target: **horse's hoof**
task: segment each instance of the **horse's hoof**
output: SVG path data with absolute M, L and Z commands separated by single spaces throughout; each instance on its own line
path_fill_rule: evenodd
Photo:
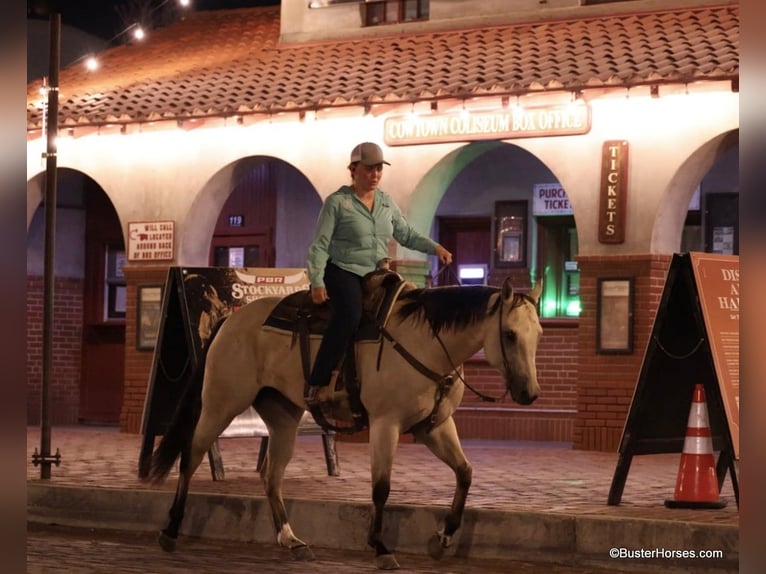
M 393 554 L 384 554 L 376 556 L 375 560 L 377 568 L 381 570 L 393 570 L 401 568 Z
M 158 542 L 162 549 L 167 552 L 173 552 L 176 547 L 176 539 L 169 536 L 162 531 L 158 536 Z
M 308 545 L 302 545 L 290 549 L 291 556 L 293 560 L 300 561 L 313 561 L 315 558 L 313 552 Z
M 432 559 L 436 560 L 440 560 L 444 556 L 445 552 L 445 546 L 443 543 L 443 537 L 438 534 L 439 533 L 434 533 L 430 538 L 428 542 L 427 548 L 428 554 Z

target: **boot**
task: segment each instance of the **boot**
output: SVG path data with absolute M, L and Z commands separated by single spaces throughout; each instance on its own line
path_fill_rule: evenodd
M 336 385 L 339 371 L 334 369 L 331 374 L 330 380 L 327 384 L 322 386 L 312 385 L 309 386 L 305 399 L 310 411 L 314 409 L 318 407 L 326 419 L 332 419 L 332 411 L 335 383 Z

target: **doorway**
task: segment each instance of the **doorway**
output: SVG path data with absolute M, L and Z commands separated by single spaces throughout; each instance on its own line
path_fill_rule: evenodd
M 439 243 L 453 254 L 453 268 L 458 269 L 460 265 L 476 264 L 490 267 L 491 247 L 491 217 L 438 217 Z M 456 273 L 446 273 L 434 278 L 434 285 L 444 286 L 458 284 Z

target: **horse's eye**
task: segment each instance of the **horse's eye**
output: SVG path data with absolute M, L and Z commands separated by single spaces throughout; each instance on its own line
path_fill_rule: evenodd
M 509 343 L 515 343 L 517 339 L 517 334 L 513 331 L 506 331 L 505 330 L 504 335 L 506 339 Z

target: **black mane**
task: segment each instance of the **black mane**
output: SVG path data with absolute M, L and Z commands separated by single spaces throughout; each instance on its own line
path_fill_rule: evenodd
M 499 297 L 491 309 L 487 309 L 490 297 L 500 292 L 499 288 L 484 286 L 470 286 L 464 287 L 450 286 L 448 287 L 426 288 L 414 289 L 403 293 L 399 299 L 402 304 L 397 313 L 403 320 L 412 317 L 419 321 L 427 321 L 434 334 L 438 334 L 442 329 L 457 329 L 468 326 L 495 312 L 499 304 Z

